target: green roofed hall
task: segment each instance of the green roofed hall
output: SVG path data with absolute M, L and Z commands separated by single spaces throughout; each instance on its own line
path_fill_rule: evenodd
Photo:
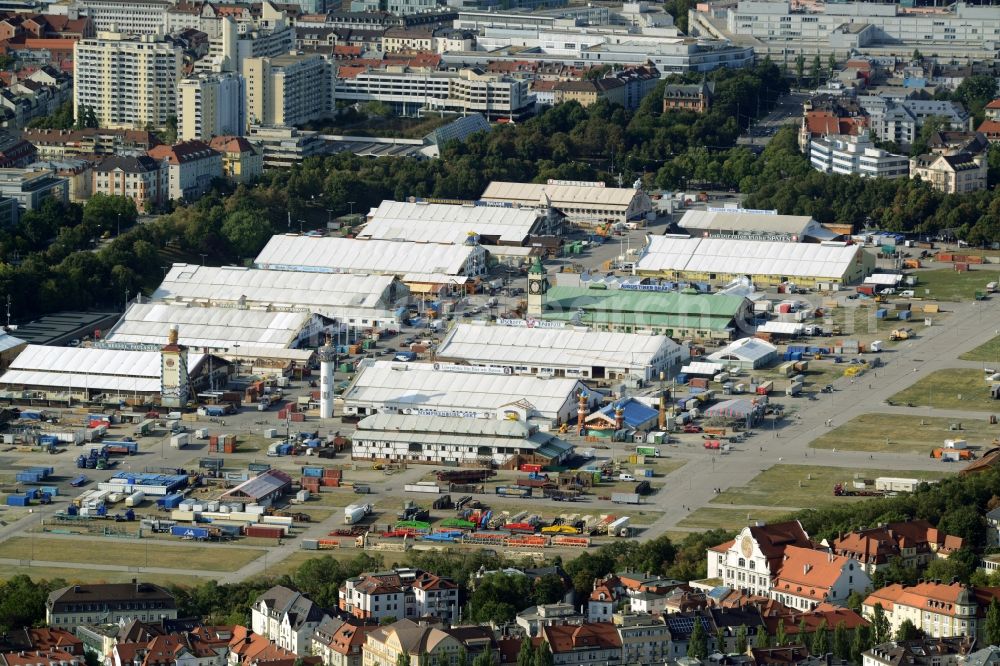
M 678 338 L 709 339 L 729 339 L 752 314 L 749 300 L 739 296 L 635 291 L 552 286 L 545 294 L 541 317 L 546 320 L 574 321 L 596 329 L 626 332 L 646 332 Z

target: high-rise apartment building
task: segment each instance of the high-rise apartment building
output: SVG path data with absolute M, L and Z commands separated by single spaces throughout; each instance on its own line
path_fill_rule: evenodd
M 271 58 L 246 58 L 243 63 L 243 75 L 245 82 L 245 116 L 248 123 L 258 125 L 293 126 L 330 115 L 333 111 L 332 71 L 328 62 L 318 54 L 303 55 L 287 54 Z
M 97 38 L 78 41 L 74 46 L 75 73 L 74 90 L 74 115 L 77 119 L 88 109 L 93 112 L 101 128 L 143 128 L 149 125 L 160 127 L 166 126 L 168 117 L 176 113 L 176 92 L 182 64 L 182 49 L 174 44 L 158 40 L 153 36 L 128 37 L 120 33 L 101 32 Z
M 245 128 L 243 97 L 242 77 L 233 71 L 220 73 L 204 73 L 183 79 L 178 84 L 177 104 L 178 138 L 183 141 L 198 139 L 208 140 L 215 136 L 237 134 L 242 134 Z

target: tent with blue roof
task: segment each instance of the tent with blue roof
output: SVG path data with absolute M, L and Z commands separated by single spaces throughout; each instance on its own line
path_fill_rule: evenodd
M 656 424 L 658 417 L 657 409 L 634 398 L 627 398 L 622 402 L 624 427 L 633 430 L 644 430 Z M 589 415 L 585 421 L 589 428 L 614 428 L 616 408 L 620 401 L 616 401 Z

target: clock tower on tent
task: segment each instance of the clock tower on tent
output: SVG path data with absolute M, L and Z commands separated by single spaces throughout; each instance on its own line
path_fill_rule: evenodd
M 531 317 L 541 317 L 544 308 L 545 296 L 549 288 L 549 284 L 546 272 L 541 262 L 540 257 L 536 257 L 535 261 L 528 272 L 527 316 Z

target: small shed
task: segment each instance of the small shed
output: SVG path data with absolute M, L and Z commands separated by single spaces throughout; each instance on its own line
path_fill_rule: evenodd
M 222 495 L 221 501 L 232 500 L 247 503 L 255 503 L 267 506 L 275 499 L 289 492 L 292 487 L 292 477 L 281 470 L 270 469 L 257 476 L 244 482 Z

